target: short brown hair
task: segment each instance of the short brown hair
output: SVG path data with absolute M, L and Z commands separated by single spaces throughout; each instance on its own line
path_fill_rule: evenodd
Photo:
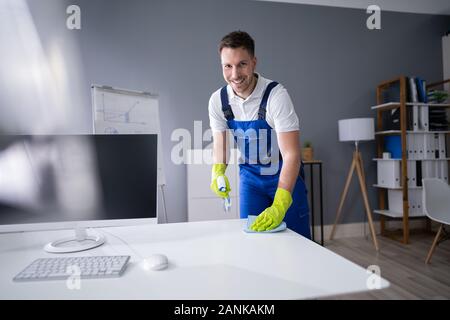
M 250 35 L 246 32 L 238 30 L 239 31 L 234 31 L 230 33 L 223 37 L 219 45 L 219 52 L 220 54 L 223 48 L 233 48 L 233 49 L 242 47 L 248 51 L 254 57 L 255 46 L 254 41 Z

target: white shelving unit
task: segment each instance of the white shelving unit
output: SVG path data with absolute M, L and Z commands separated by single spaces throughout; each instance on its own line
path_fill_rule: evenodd
M 408 174 L 408 170 L 417 170 L 417 166 L 420 162 L 421 169 L 426 168 L 426 173 L 422 173 L 422 178 L 431 177 L 429 168 L 434 167 L 436 171 L 444 171 L 448 178 L 448 157 L 440 155 L 438 159 L 430 159 L 435 155 L 424 149 L 421 153 L 414 153 L 412 157 L 408 150 L 412 150 L 408 143 L 422 139 L 410 135 L 423 134 L 426 142 L 426 135 L 445 134 L 445 139 L 448 139 L 447 135 L 450 131 L 411 130 L 407 130 L 407 110 L 412 107 L 449 108 L 450 104 L 446 103 L 439 104 L 433 103 L 406 102 L 408 81 L 406 77 L 401 77 L 381 83 L 377 86 L 377 100 L 378 104 L 370 108 L 377 112 L 377 122 L 375 135 L 377 140 L 377 157 L 373 159 L 377 164 L 377 168 L 387 168 L 387 172 L 378 175 L 378 181 L 374 186 L 378 191 L 379 209 L 373 211 L 380 215 L 381 235 L 388 235 L 385 217 L 402 219 L 402 243 L 409 243 L 409 218 L 425 217 L 422 206 L 422 190 L 420 178 L 413 174 Z M 400 136 L 401 146 L 401 159 L 382 159 L 385 138 L 392 135 Z M 400 112 L 400 130 L 383 130 L 383 117 L 381 113 L 398 108 Z M 381 103 L 383 98 L 383 91 L 399 83 L 400 93 L 400 101 Z M 443 83 L 436 83 L 428 86 L 433 88 Z M 444 160 L 446 165 L 437 165 Z M 391 172 L 394 177 L 388 177 Z M 390 207 L 389 202 L 395 203 Z M 422 116 L 419 111 L 418 117 Z M 424 165 L 425 162 L 432 163 Z

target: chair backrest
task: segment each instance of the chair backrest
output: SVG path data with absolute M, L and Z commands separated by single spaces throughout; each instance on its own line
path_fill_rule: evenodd
M 423 201 L 423 208 L 427 216 L 431 219 L 438 222 L 446 224 L 450 224 L 450 187 L 447 183 L 440 179 L 434 178 L 428 178 L 426 179 L 422 179 L 423 191 L 422 199 Z

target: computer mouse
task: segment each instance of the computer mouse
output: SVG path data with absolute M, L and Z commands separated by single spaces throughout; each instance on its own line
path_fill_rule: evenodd
M 143 260 L 143 266 L 145 270 L 162 270 L 168 267 L 168 259 L 165 255 L 161 254 L 153 254 Z

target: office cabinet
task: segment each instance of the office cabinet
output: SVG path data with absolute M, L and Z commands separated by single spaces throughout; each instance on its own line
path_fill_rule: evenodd
M 239 152 L 235 149 L 230 149 L 230 160 L 225 174 L 229 179 L 231 191 L 230 193 L 231 205 L 230 211 L 226 212 L 223 207 L 223 200 L 214 194 L 210 188 L 212 164 L 212 149 L 192 149 L 187 152 L 186 158 L 187 166 L 187 183 L 188 221 L 222 220 L 223 219 L 239 219 L 239 169 L 238 162 Z

